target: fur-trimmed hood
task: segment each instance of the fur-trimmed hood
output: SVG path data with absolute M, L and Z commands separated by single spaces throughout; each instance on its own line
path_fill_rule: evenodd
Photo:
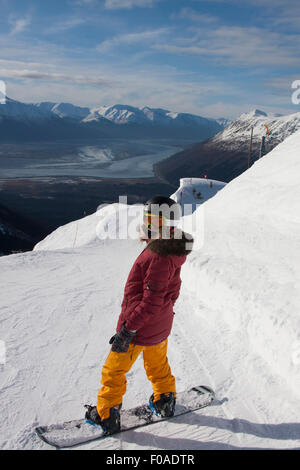
M 176 256 L 186 256 L 191 253 L 194 241 L 191 235 L 178 229 L 175 229 L 174 234 L 175 235 L 168 239 L 154 239 L 149 242 L 146 248 L 150 250 L 155 253 L 165 256 L 175 255 Z

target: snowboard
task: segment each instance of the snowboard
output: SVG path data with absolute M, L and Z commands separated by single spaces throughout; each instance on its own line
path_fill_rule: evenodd
M 175 413 L 173 417 L 163 417 L 154 415 L 148 404 L 144 404 L 127 410 L 125 409 L 120 411 L 121 421 L 121 428 L 118 433 L 156 423 L 198 410 L 211 404 L 215 397 L 214 391 L 208 387 L 201 385 L 177 394 L 176 401 Z M 37 435 L 46 443 L 59 449 L 80 445 L 91 441 L 108 437 L 103 432 L 101 426 L 94 424 L 84 419 L 80 419 L 53 425 L 38 427 L 36 429 Z

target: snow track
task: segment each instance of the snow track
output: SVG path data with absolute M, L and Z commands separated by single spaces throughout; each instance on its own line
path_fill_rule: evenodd
M 36 252 L 1 258 L 1 272 L 6 286 L 1 308 L 1 337 L 7 344 L 7 363 L 1 367 L 1 398 L 2 402 L 1 447 L 5 449 L 47 449 L 47 445 L 38 440 L 34 432 L 34 426 L 82 417 L 84 403 L 95 403 L 102 365 L 109 350 L 108 340 L 114 331 L 122 297 L 124 283 L 132 262 L 141 249 L 139 244 L 125 242 L 127 250 L 114 250 L 112 245 L 106 244 L 78 249 L 49 252 Z M 284 423 L 278 410 L 275 425 L 270 414 L 277 409 L 269 405 L 269 393 L 278 393 L 278 409 L 291 413 L 291 406 L 299 407 L 298 403 L 291 401 L 290 394 L 287 404 L 279 403 L 288 391 L 280 387 L 261 359 L 250 354 L 243 333 L 231 330 L 220 314 L 197 301 L 183 283 L 181 296 L 176 304 L 174 326 L 169 342 L 169 360 L 176 379 L 178 391 L 200 384 L 206 384 L 216 389 L 217 399 L 212 406 L 191 414 L 153 425 L 149 428 L 126 432 L 121 436 L 116 436 L 84 445 L 79 449 L 180 449 L 294 448 L 300 445 L 300 426 L 295 423 Z M 128 376 L 127 394 L 124 399 L 124 408 L 147 401 L 151 393 L 151 386 L 145 375 L 142 357 L 139 357 Z M 252 380 L 263 371 L 263 380 L 271 387 L 264 398 L 261 394 L 261 384 Z

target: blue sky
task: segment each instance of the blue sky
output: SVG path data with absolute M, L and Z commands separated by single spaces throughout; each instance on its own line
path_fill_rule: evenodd
M 230 0 L 226 1 L 174 0 L 0 0 L 0 79 L 6 82 L 8 96 L 23 101 L 63 101 L 85 106 L 109 105 L 119 103 L 143 106 L 161 107 L 182 112 L 189 112 L 212 117 L 233 117 L 257 107 L 269 111 L 285 113 L 300 112 L 300 107 L 291 103 L 291 83 L 300 78 L 300 0 Z

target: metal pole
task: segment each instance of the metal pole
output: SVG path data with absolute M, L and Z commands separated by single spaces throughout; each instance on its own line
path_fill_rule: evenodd
M 260 153 L 260 157 L 258 158 L 262 158 L 264 156 L 265 152 L 265 136 L 263 136 L 262 139 Z
M 253 127 L 251 127 L 251 131 L 250 144 L 248 158 L 248 169 L 250 168 L 251 160 L 252 149 L 253 141 Z

